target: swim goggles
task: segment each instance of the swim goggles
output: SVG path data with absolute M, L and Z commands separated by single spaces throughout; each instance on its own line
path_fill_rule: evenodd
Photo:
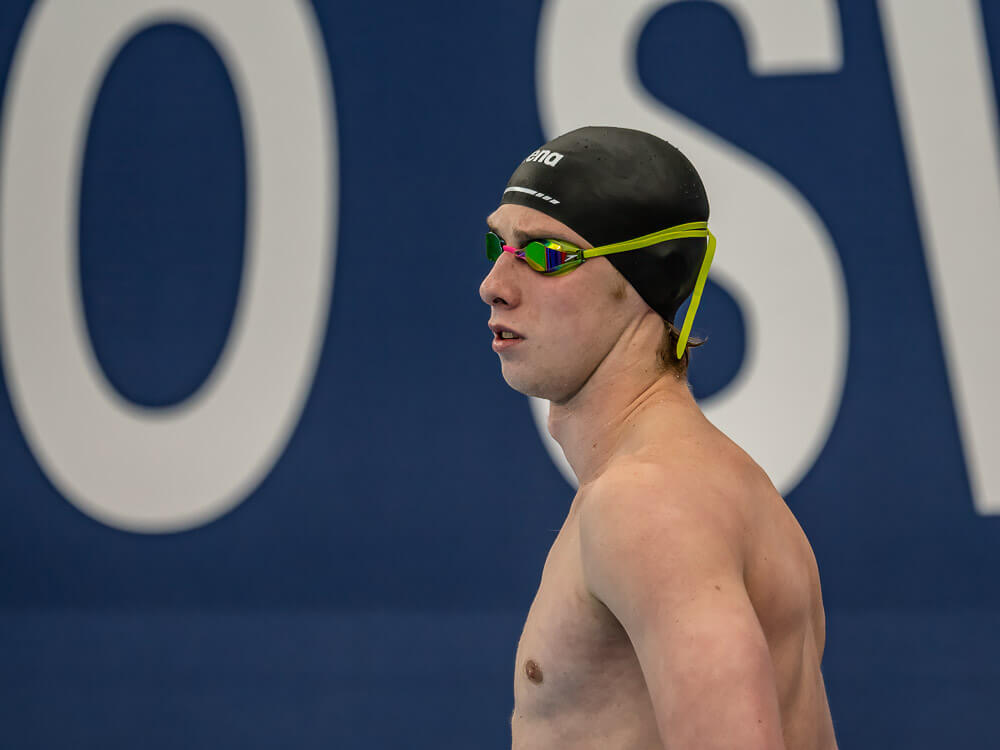
M 546 239 L 533 241 L 520 249 L 505 245 L 500 237 L 492 231 L 486 234 L 486 256 L 492 262 L 498 261 L 503 252 L 508 252 L 525 261 L 530 268 L 545 275 L 555 276 L 567 273 L 583 263 L 586 259 L 629 251 L 676 239 L 707 237 L 708 244 L 677 345 L 677 358 L 681 357 L 686 346 L 695 314 L 700 303 L 702 293 L 715 252 L 716 238 L 708 229 L 707 222 L 698 221 L 678 225 L 630 240 L 593 248 L 583 249 L 563 240 Z

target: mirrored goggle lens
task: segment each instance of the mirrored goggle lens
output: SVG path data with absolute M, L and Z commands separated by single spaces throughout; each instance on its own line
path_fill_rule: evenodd
M 502 241 L 500 239 L 495 233 L 490 232 L 486 234 L 486 254 L 489 261 L 494 262 L 499 258 L 503 251 Z
M 520 254 L 532 269 L 543 272 L 548 270 L 546 263 L 546 248 L 541 242 L 533 241 L 524 247 Z
M 566 269 L 580 263 L 578 248 L 566 246 L 553 240 L 543 242 L 531 242 L 524 250 L 526 259 L 533 268 L 545 272 L 553 272 Z

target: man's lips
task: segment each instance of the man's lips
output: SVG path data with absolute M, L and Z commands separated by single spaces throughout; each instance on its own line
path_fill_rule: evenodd
M 489 324 L 489 328 L 494 334 L 495 339 L 511 340 L 518 339 L 524 339 L 523 335 L 511 328 L 500 324 Z
M 506 326 L 498 324 L 490 324 L 489 328 L 494 333 L 493 350 L 498 353 L 507 349 L 525 339 L 520 333 Z

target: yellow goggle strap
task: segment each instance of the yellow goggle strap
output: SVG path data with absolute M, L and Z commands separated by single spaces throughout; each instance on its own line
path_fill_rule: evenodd
M 699 272 L 678 341 L 676 351 L 677 358 L 681 359 L 684 352 L 707 278 L 714 255 L 716 244 L 716 238 L 711 232 L 706 230 L 708 239 L 706 251 L 701 268 Z
M 613 254 L 646 247 L 668 240 L 697 237 L 707 237 L 709 234 L 706 221 L 699 221 L 678 225 L 630 240 L 603 246 L 582 250 L 582 257 L 587 258 Z
M 669 240 L 687 238 L 707 237 L 708 241 L 705 255 L 696 282 L 681 330 L 676 349 L 677 359 L 681 358 L 686 347 L 714 255 L 716 244 L 716 237 L 708 230 L 706 220 L 679 225 L 634 239 L 582 251 L 582 257 L 587 258 L 613 254 L 646 247 Z

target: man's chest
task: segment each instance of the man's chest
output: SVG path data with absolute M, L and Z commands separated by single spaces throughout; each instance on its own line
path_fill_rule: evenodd
M 638 663 L 626 633 L 611 613 L 587 592 L 578 537 L 572 521 L 568 521 L 551 548 L 543 570 L 540 585 L 527 617 L 517 651 L 514 680 L 515 720 L 545 720 L 562 715 L 597 710 L 611 697 L 644 688 Z

